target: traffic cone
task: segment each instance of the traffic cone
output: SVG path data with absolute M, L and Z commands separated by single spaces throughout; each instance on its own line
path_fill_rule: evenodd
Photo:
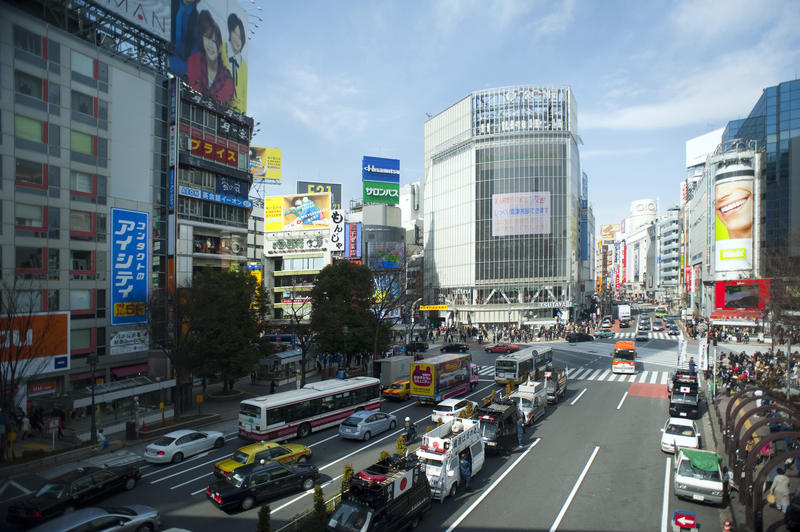
M 142 420 L 141 429 L 139 430 L 143 431 L 146 431 L 146 424 L 144 420 Z
M 723 532 L 731 532 L 732 530 L 731 519 L 726 517 L 723 528 Z

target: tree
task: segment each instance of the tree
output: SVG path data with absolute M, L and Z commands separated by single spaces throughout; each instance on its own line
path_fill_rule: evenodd
M 44 354 L 59 354 L 52 352 L 53 346 L 69 349 L 67 344 L 69 320 L 51 313 L 41 313 L 41 288 L 28 282 L 18 282 L 16 278 L 11 284 L 4 282 L 0 285 L 0 407 L 6 412 L 13 412 L 21 395 L 19 391 L 29 378 L 47 371 L 50 365 L 50 359 L 40 356 Z
M 271 532 L 270 518 L 271 510 L 269 505 L 262 505 L 259 511 L 258 516 L 258 521 L 257 532 Z
M 404 457 L 408 450 L 406 442 L 405 437 L 401 435 L 396 440 L 396 452 L 399 456 Z
M 314 520 L 320 529 L 324 526 L 327 520 L 327 510 L 323 491 L 320 485 L 314 485 L 313 502 L 313 512 L 315 517 Z
M 374 289 L 371 307 L 374 318 L 374 330 L 372 350 L 372 358 L 376 357 L 387 348 L 391 341 L 391 326 L 400 316 L 407 298 L 403 280 L 402 270 L 394 269 L 390 270 L 372 270 Z
M 344 493 L 349 490 L 351 480 L 354 474 L 354 470 L 352 464 L 347 464 L 344 468 L 341 484 L 341 492 Z
M 372 347 L 373 324 L 374 316 L 370 308 L 373 296 L 373 283 L 369 268 L 343 260 L 339 260 L 321 270 L 311 293 L 312 302 L 311 325 L 316 332 L 319 349 L 323 352 L 338 352 L 344 354 L 346 366 L 350 361 L 349 353 L 369 351 Z
M 192 352 L 190 360 L 191 367 L 203 376 L 220 376 L 223 381 L 223 392 L 229 392 L 230 382 L 249 373 L 258 359 L 268 347 L 259 341 L 263 328 L 263 314 L 267 304 L 264 291 L 255 278 L 246 272 L 204 269 L 196 273 L 183 310 L 188 324 Z

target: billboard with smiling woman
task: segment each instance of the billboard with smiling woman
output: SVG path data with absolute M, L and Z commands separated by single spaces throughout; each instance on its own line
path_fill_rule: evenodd
M 753 265 L 753 247 L 755 170 L 753 164 L 754 160 L 738 159 L 734 161 L 721 161 L 714 166 L 715 249 L 715 268 L 717 272 L 746 271 L 751 270 Z

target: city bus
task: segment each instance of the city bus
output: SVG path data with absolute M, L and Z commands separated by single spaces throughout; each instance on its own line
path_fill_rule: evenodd
M 530 374 L 534 371 L 535 365 L 535 351 L 529 348 L 520 351 L 503 355 L 497 357 L 495 364 L 495 375 L 494 379 L 497 384 L 506 384 L 510 382 L 519 384 L 526 380 Z
M 635 343 L 632 341 L 617 341 L 612 352 L 612 373 L 627 373 L 632 374 L 636 373 L 636 352 Z
M 533 351 L 534 355 L 534 367 L 539 370 L 544 370 L 546 366 L 552 364 L 552 351 L 551 347 L 544 347 Z
M 304 438 L 313 432 L 337 425 L 357 410 L 378 410 L 380 406 L 380 381 L 376 378 L 360 376 L 346 379 L 333 379 L 310 383 L 302 388 L 244 400 L 240 404 L 238 434 L 241 438 L 256 441 L 279 441 L 294 437 Z

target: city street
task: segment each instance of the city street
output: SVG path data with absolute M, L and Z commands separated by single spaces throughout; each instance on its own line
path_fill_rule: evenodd
M 677 501 L 671 494 L 671 456 L 659 450 L 660 430 L 667 416 L 666 377 L 671 369 L 667 363 L 675 354 L 676 342 L 655 340 L 640 348 L 641 358 L 637 374 L 609 381 L 610 353 L 614 339 L 579 344 L 551 343 L 555 363 L 569 367 L 571 376 L 566 399 L 548 409 L 547 415 L 525 434 L 526 445 L 509 456 L 489 456 L 482 471 L 473 479 L 473 493 L 459 492 L 455 499 L 436 504 L 421 525 L 421 530 L 523 530 L 669 530 L 667 520 L 677 508 L 695 513 L 700 524 L 715 530 L 720 521 L 718 508 Z M 226 447 L 198 455 L 176 465 L 142 465 L 143 478 L 134 490 L 117 494 L 104 501 L 104 505 L 145 504 L 159 508 L 165 525 L 201 532 L 217 530 L 223 518 L 227 530 L 253 531 L 258 509 L 225 514 L 208 501 L 204 491 L 211 478 L 212 465 L 245 443 L 236 436 L 236 422 L 231 419 L 206 428 L 226 433 Z M 328 498 L 337 491 L 344 466 L 350 462 L 357 471 L 376 461 L 382 449 L 392 453 L 400 430 L 380 435 L 367 443 L 341 439 L 334 428 L 313 434 L 302 442 L 313 449 L 313 462 L 321 469 L 323 490 Z M 300 492 L 270 501 L 273 526 L 281 526 L 312 505 L 311 492 Z M 482 346 L 472 345 L 471 352 L 480 369 L 481 383 L 468 397 L 479 400 L 496 388 L 492 380 L 492 364 L 497 355 L 485 353 Z M 394 413 L 400 420 L 409 415 L 422 431 L 430 424 L 430 408 L 412 403 L 383 402 L 382 410 Z M 122 453 L 140 457 L 144 443 L 127 447 Z M 46 473 L 51 477 L 72 467 L 67 463 Z M 700 423 L 704 441 L 709 437 L 706 420 Z M 503 524 L 498 526 L 497 515 L 503 515 Z M 435 345 L 427 354 L 439 352 Z

